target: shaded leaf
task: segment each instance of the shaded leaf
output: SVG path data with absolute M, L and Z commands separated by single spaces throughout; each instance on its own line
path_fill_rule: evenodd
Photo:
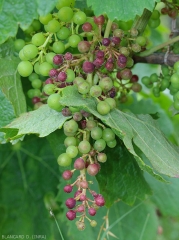
M 108 158 L 106 162 L 101 164 L 101 171 L 97 174 L 97 178 L 99 185 L 100 191 L 104 197 L 106 202 L 105 206 L 110 207 L 116 200 L 120 199 L 126 203 L 130 205 L 134 204 L 136 198 L 143 200 L 147 197 L 145 196 L 152 194 L 150 188 L 144 178 L 142 172 L 136 162 L 132 154 L 130 154 L 125 147 L 119 143 L 114 149 L 107 148 L 106 152 Z
M 155 203 L 157 207 L 163 215 L 168 216 L 179 217 L 179 210 L 178 206 L 179 202 L 179 191 L 178 193 L 179 185 L 179 179 L 177 178 L 169 178 L 165 177 L 165 178 L 169 183 L 167 184 L 157 181 L 149 175 L 147 174 L 145 174 L 146 181 L 148 182 L 153 191 L 153 195 L 151 198 L 151 200 Z
M 103 116 L 99 114 L 96 110 L 96 103 L 94 99 L 88 99 L 83 98 L 77 91 L 76 87 L 68 87 L 63 90 L 63 96 L 60 101 L 62 105 L 73 106 L 77 106 L 90 112 L 94 115 L 100 119 L 106 124 L 112 128 L 115 132 L 123 141 L 128 150 L 133 154 L 138 163 L 142 170 L 148 171 L 149 173 L 153 175 L 160 180 L 163 178 L 154 173 L 151 167 L 145 164 L 140 157 L 136 154 L 134 150 L 133 143 L 135 143 L 140 150 L 145 154 L 151 163 L 154 169 L 160 173 L 165 174 L 172 177 L 177 177 L 179 174 L 179 156 L 178 152 L 174 146 L 167 140 L 159 128 L 155 120 L 153 120 L 151 116 L 147 115 L 137 115 L 130 113 L 125 113 L 115 109 L 108 114 Z
M 58 112 L 50 108 L 49 108 L 47 104 L 45 104 L 38 109 L 34 111 L 28 112 L 23 114 L 18 118 L 17 118 L 11 123 L 5 127 L 0 129 L 0 131 L 5 132 L 6 134 L 6 138 L 8 138 L 15 139 L 20 137 L 25 134 L 38 134 L 40 138 L 41 137 L 44 137 L 55 131 L 56 129 L 61 128 L 66 120 L 70 118 L 71 117 L 64 117 L 61 112 Z
M 137 16 L 135 15 L 141 16 L 145 8 L 151 11 L 154 9 L 155 5 L 156 2 L 160 2 L 159 1 L 153 0 L 142 0 L 144 1 L 139 0 L 135 0 L 135 2 L 132 0 L 124 1 L 126 0 L 112 0 L 114 1 L 103 0 L 103 1 L 102 5 L 100 0 L 87 0 L 88 7 L 89 6 L 91 6 L 94 11 L 95 15 L 98 16 L 102 14 L 107 14 L 107 15 L 111 21 L 115 19 L 125 21 L 132 20 Z
M 17 71 L 17 66 L 20 60 L 17 58 L 13 57 L 11 58 L 6 58 L 0 59 L 0 88 L 6 97 L 10 102 L 13 106 L 16 116 L 18 116 L 22 113 L 26 111 L 26 104 L 25 97 L 23 91 L 20 77 Z

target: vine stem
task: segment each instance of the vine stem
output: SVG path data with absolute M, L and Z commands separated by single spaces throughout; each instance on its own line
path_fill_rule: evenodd
M 104 36 L 104 38 L 108 38 L 109 37 L 110 29 L 111 31 L 112 22 L 114 21 L 112 21 L 108 19 L 108 20 L 105 31 Z
M 178 41 L 179 41 L 179 36 L 175 37 L 171 39 L 166 42 L 165 42 L 154 47 L 139 54 L 138 55 L 138 56 L 143 57 L 148 56 L 157 51 L 167 46 L 168 45 L 169 45 Z

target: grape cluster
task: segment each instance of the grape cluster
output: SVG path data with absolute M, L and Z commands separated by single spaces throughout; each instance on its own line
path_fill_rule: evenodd
M 141 79 L 141 81 L 147 88 L 151 88 L 153 93 L 155 97 L 160 97 L 160 92 L 165 90 L 168 89 L 173 97 L 174 102 L 173 105 L 176 110 L 179 110 L 179 61 L 176 61 L 173 67 L 174 68 L 163 65 L 161 67 L 161 72 L 159 75 L 155 73 L 153 73 L 150 77 L 146 76 Z
M 54 110 L 61 112 L 65 116 L 71 116 L 71 119 L 65 122 L 63 126 L 64 133 L 66 137 L 64 143 L 67 152 L 60 154 L 57 160 L 58 164 L 62 167 L 74 166 L 74 170 L 67 170 L 63 173 L 63 177 L 66 181 L 72 178 L 74 171 L 80 171 L 79 175 L 75 181 L 64 188 L 65 193 L 70 193 L 76 185 L 77 191 L 74 196 L 66 200 L 66 206 L 70 209 L 66 215 L 69 220 L 76 219 L 76 214 L 80 213 L 80 219 L 77 223 L 77 228 L 83 230 L 85 226 L 84 219 L 89 219 L 91 226 L 95 226 L 97 223 L 87 217 L 86 212 L 91 216 L 95 215 L 98 208 L 104 205 L 105 201 L 102 195 L 96 193 L 90 189 L 90 183 L 87 179 L 86 174 L 94 176 L 100 171 L 100 163 L 107 162 L 107 156 L 104 151 L 106 147 L 114 148 L 117 143 L 113 130 L 103 125 L 98 119 L 88 112 L 72 107 L 62 106 L 60 102 L 61 96 L 61 92 L 66 87 L 74 85 L 83 98 L 93 98 L 96 103 L 96 109 L 100 115 L 105 115 L 115 109 L 118 101 L 125 102 L 130 91 L 139 92 L 142 88 L 138 80 L 138 76 L 133 74 L 131 69 L 135 63 L 132 58 L 133 54 L 145 50 L 147 42 L 145 37 L 139 35 L 138 31 L 134 28 L 125 31 L 119 28 L 118 22 L 113 22 L 110 28 L 107 23 L 107 17 L 101 16 L 88 17 L 86 13 L 74 8 L 74 0 L 59 0 L 56 6 L 57 11 L 50 13 L 45 16 L 40 16 L 38 22 L 41 28 L 34 32 L 34 27 L 27 31 L 28 37 L 31 37 L 27 44 L 19 39 L 16 42 L 16 48 L 19 53 L 21 61 L 18 66 L 18 72 L 23 77 L 27 77 L 31 83 L 32 88 L 28 90 L 27 94 L 32 100 L 35 109 L 46 103 L 47 105 Z M 87 192 L 91 195 L 92 199 L 87 196 Z M 43 25 L 44 30 L 41 31 Z M 76 202 L 80 202 L 79 206 Z
M 65 170 L 61 176 L 66 180 L 68 180 L 72 178 L 74 171 L 80 171 L 80 173 L 76 180 L 72 183 L 65 186 L 64 188 L 64 192 L 71 193 L 75 186 L 77 189 L 73 198 L 68 198 L 66 201 L 66 205 L 70 210 L 65 214 L 69 220 L 73 220 L 76 218 L 76 214 L 80 214 L 80 220 L 76 222 L 78 230 L 83 230 L 85 227 L 85 218 L 90 221 L 91 226 L 95 227 L 97 223 L 93 220 L 89 219 L 86 215 L 87 211 L 90 216 L 94 216 L 97 212 L 98 208 L 104 206 L 105 201 L 102 195 L 97 193 L 90 189 L 90 183 L 87 179 L 86 173 L 91 176 L 96 176 L 100 170 L 100 163 L 103 163 L 107 161 L 107 155 L 103 152 L 107 146 L 111 148 L 115 147 L 117 143 L 115 137 L 115 133 L 109 128 L 103 125 L 89 113 L 84 111 L 77 111 L 77 109 L 69 108 L 65 108 L 61 111 L 65 116 L 69 115 L 73 116 L 71 120 L 66 121 L 63 127 L 64 133 L 66 137 L 64 141 L 64 145 L 66 146 L 66 152 L 59 155 L 57 160 L 58 164 L 62 167 L 69 167 L 72 163 L 72 159 L 74 159 L 73 166 L 73 170 Z M 92 197 L 92 199 L 87 196 L 88 191 Z M 77 204 L 78 200 L 81 203 Z

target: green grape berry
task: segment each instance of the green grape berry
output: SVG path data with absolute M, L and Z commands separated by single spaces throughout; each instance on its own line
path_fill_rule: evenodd
M 85 154 L 89 153 L 91 149 L 91 145 L 90 144 L 87 140 L 84 140 L 80 142 L 78 146 L 79 152 L 83 154 Z
M 78 92 L 82 94 L 87 94 L 89 92 L 90 88 L 90 84 L 87 82 L 85 81 L 81 83 L 78 85 Z
M 97 97 L 101 96 L 102 92 L 102 90 L 100 86 L 96 85 L 95 85 L 91 87 L 90 90 L 90 95 L 93 97 Z
M 39 73 L 43 76 L 48 76 L 49 75 L 49 71 L 53 68 L 53 66 L 47 62 L 44 62 L 40 64 L 39 67 Z
M 63 22 L 70 22 L 72 20 L 73 16 L 73 12 L 72 8 L 68 7 L 64 7 L 60 8 L 60 9 L 58 13 L 58 18 Z
M 46 39 L 44 35 L 42 34 L 44 33 L 35 33 L 37 34 L 33 35 L 32 40 L 32 44 L 36 45 L 34 46 L 40 46 L 44 44 L 42 43 L 44 43 Z
M 141 46 L 145 46 L 146 44 L 146 38 L 142 36 L 138 36 L 136 39 L 136 43 L 140 45 Z
M 98 127 L 95 127 L 91 129 L 91 137 L 95 140 L 101 139 L 102 137 L 103 132 L 102 128 Z
M 57 160 L 58 164 L 63 167 L 67 167 L 71 165 L 72 161 L 72 158 L 69 157 L 67 153 L 63 153 L 61 154 L 60 154 Z
M 103 131 L 102 137 L 106 142 L 111 141 L 115 139 L 115 133 L 111 130 L 113 129 L 107 128 L 106 127 Z
M 115 108 L 116 108 L 116 100 L 113 98 L 106 98 L 104 101 L 108 103 L 110 107 L 111 110 Z
M 58 111 L 58 112 L 62 110 L 63 108 L 64 107 L 60 104 L 59 100 L 60 102 L 60 95 L 57 93 L 53 93 L 55 94 L 51 94 L 48 98 L 47 102 L 48 106 L 54 110 Z
M 50 14 L 48 14 L 44 16 L 40 16 L 39 19 L 39 20 L 42 24 L 47 25 L 50 20 L 52 20 L 52 14 L 48 13 Z
M 65 46 L 63 42 L 59 41 L 55 42 L 54 41 L 52 48 L 54 52 L 58 54 L 62 54 L 65 50 Z
M 111 109 L 109 104 L 108 103 L 104 101 L 100 101 L 97 105 L 97 109 L 98 113 L 102 114 L 100 115 L 105 115 L 109 113 Z
M 73 48 L 75 48 L 79 45 L 78 44 L 81 40 L 80 36 L 78 35 L 74 35 L 76 34 L 72 35 L 71 35 L 68 40 L 69 45 Z
M 58 32 L 59 31 L 61 26 L 59 22 L 55 19 L 53 19 L 49 21 L 47 25 L 47 28 L 49 32 L 54 33 Z
M 71 30 L 70 32 L 69 28 L 65 27 L 62 27 L 57 33 L 57 37 L 61 40 L 66 40 L 71 34 Z
M 73 22 L 78 25 L 81 25 L 85 23 L 86 21 L 86 14 L 84 12 L 80 11 L 79 11 L 75 13 L 73 17 Z
M 99 85 L 104 92 L 106 92 L 110 90 L 113 86 L 113 82 L 110 77 L 105 77 L 101 79 L 100 78 Z
M 114 148 L 117 144 L 117 142 L 115 138 L 114 140 L 106 142 L 107 146 L 110 148 Z
M 16 51 L 19 52 L 25 45 L 25 41 L 22 39 L 16 39 L 14 42 L 14 46 Z M 21 60 L 23 60 L 22 58 Z
M 66 152 L 70 158 L 75 158 L 78 154 L 78 148 L 75 146 L 68 146 L 66 150 Z
M 66 121 L 63 126 L 65 132 L 67 132 L 76 133 L 78 129 L 78 125 L 76 121 L 72 119 L 67 121 Z
M 32 66 L 31 62 L 27 61 L 21 61 L 18 65 L 17 69 L 19 73 L 22 77 L 26 77 L 30 75 L 31 74 L 33 70 L 33 66 Z
M 37 74 L 33 72 L 29 77 L 29 80 L 32 81 L 36 79 L 40 79 L 39 78 L 38 74 Z
M 42 84 L 42 81 L 39 79 L 34 79 L 34 81 L 33 79 L 31 83 L 33 88 L 37 89 L 41 88 Z
M 69 7 L 73 8 L 75 4 L 75 0 L 58 0 L 57 5 L 56 3 L 56 7 L 58 10 L 61 9 L 63 7 Z
M 67 77 L 66 82 L 69 82 L 67 83 L 72 82 L 73 82 L 75 78 L 75 72 L 71 69 L 67 69 L 66 71 Z
M 77 146 L 77 139 L 74 137 L 66 137 L 64 143 L 64 144 L 66 147 L 73 146 Z
M 53 59 L 56 54 L 54 52 L 50 52 L 46 54 L 45 58 L 47 63 L 51 64 L 52 66 L 53 64 Z
M 28 60 L 32 59 L 36 57 L 38 53 L 38 48 L 33 44 L 29 44 L 25 46 L 24 46 L 22 50 L 23 50 L 24 56 L 28 58 Z
M 93 146 L 95 150 L 99 151 L 100 152 L 104 150 L 106 146 L 106 143 L 104 139 L 100 139 L 96 140 Z

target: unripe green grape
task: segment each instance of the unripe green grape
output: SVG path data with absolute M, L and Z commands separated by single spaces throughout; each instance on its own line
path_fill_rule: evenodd
M 128 48 L 126 47 L 121 47 L 120 49 L 120 53 L 126 56 L 126 57 L 129 56 L 130 52 Z
M 79 85 L 80 84 L 84 82 L 85 82 L 84 78 L 80 77 L 75 77 L 73 81 L 73 84 Z
M 35 79 L 31 81 L 33 82 L 31 83 L 33 88 L 37 89 L 41 88 L 42 84 L 42 81 L 39 79 Z
M 99 127 L 94 127 L 91 131 L 91 137 L 95 140 L 101 139 L 102 138 L 103 130 Z
M 40 46 L 44 44 L 42 43 L 44 43 L 46 39 L 44 35 L 42 34 L 44 33 L 36 33 L 32 38 L 32 44 L 36 45 L 34 46 Z
M 82 94 L 87 94 L 89 92 L 90 88 L 90 84 L 87 82 L 85 81 L 81 83 L 78 85 L 78 92 Z
M 34 31 L 34 29 L 32 25 L 31 25 L 23 32 L 28 35 L 29 35 L 33 33 Z
M 113 129 L 107 128 L 106 127 L 103 131 L 102 137 L 106 142 L 111 141 L 115 139 L 115 133 L 111 130 Z
M 47 62 L 52 65 L 53 65 L 53 58 L 56 54 L 54 52 L 50 52 L 46 54 L 45 59 L 46 57 L 46 62 Z
M 28 57 L 25 56 L 23 52 L 23 49 L 21 49 L 19 53 L 19 58 L 23 61 L 28 61 L 29 60 Z
M 163 79 L 161 82 L 160 90 L 163 91 L 167 88 L 168 88 L 170 84 L 168 80 L 167 79 Z
M 103 101 L 100 101 L 97 105 L 97 109 L 98 113 L 102 114 L 100 115 L 105 115 L 109 113 L 111 109 L 110 110 L 110 106 L 107 102 Z
M 168 67 L 169 66 L 163 65 L 161 67 L 162 73 L 164 76 L 168 75 L 170 71 Z M 174 66 L 175 66 L 175 65 L 174 64 Z M 175 70 L 175 67 L 174 68 Z
M 179 61 L 175 62 L 175 63 L 173 67 L 176 72 L 179 68 Z
M 74 48 L 75 48 L 79 45 L 78 44 L 81 40 L 80 36 L 78 35 L 74 35 L 76 34 L 72 35 L 71 35 L 68 40 L 69 45 Z
M 54 110 L 59 111 L 60 111 L 64 108 L 63 107 L 60 103 L 59 100 L 60 102 L 60 95 L 57 93 L 53 93 L 55 94 L 51 94 L 48 98 L 47 102 L 48 106 Z
M 97 159 L 98 161 L 103 163 L 107 161 L 107 155 L 104 153 L 100 153 L 97 155 Z
M 72 113 L 79 112 L 81 110 L 77 107 L 69 107 L 69 109 Z
M 110 107 L 111 110 L 115 108 L 116 108 L 116 102 L 114 98 L 106 98 L 104 101 L 108 103 Z
M 136 39 L 136 43 L 140 45 L 141 46 L 145 46 L 146 44 L 146 38 L 142 36 L 138 36 Z
M 38 49 L 35 45 L 31 44 L 27 44 L 29 45 L 24 46 L 22 50 L 23 50 L 24 56 L 28 58 L 29 60 L 35 58 L 36 57 L 38 53 Z
M 34 19 L 31 25 L 32 25 L 32 26 L 34 30 L 35 31 L 39 31 L 41 28 L 41 24 L 39 20 L 35 19 Z
M 84 140 L 80 142 L 78 146 L 78 150 L 79 148 L 80 153 L 85 154 L 89 153 L 91 149 L 91 145 L 90 144 L 87 140 Z
M 50 14 L 48 14 L 44 16 L 40 16 L 39 19 L 39 20 L 42 24 L 47 25 L 50 20 L 52 20 L 52 14 L 48 13 Z
M 72 20 L 73 16 L 73 12 L 72 8 L 68 7 L 62 7 L 58 12 L 58 18 L 63 22 L 68 22 Z
M 66 137 L 64 143 L 65 147 L 73 146 L 77 146 L 77 139 L 74 137 Z
M 43 76 L 48 76 L 49 75 L 49 71 L 53 68 L 53 66 L 47 62 L 43 62 L 43 63 L 39 65 L 39 73 Z
M 33 71 L 33 67 L 31 63 L 28 61 L 21 61 L 18 65 L 17 69 L 19 73 L 22 77 L 26 77 L 30 75 Z
M 56 7 L 58 10 L 62 8 L 63 7 L 69 7 L 73 8 L 75 4 L 75 0 L 59 0 L 56 5 Z
M 169 86 L 170 94 L 173 95 L 177 93 L 179 89 L 177 88 L 175 88 L 171 85 Z
M 54 42 L 52 48 L 54 52 L 58 54 L 62 54 L 65 50 L 65 46 L 63 42 L 59 41 L 58 42 Z
M 115 138 L 114 140 L 106 142 L 107 146 L 111 148 L 114 148 L 117 144 L 117 142 Z
M 127 68 L 131 68 L 134 64 L 134 60 L 130 57 L 128 57 L 127 60 L 126 66 Z
M 76 134 L 76 132 L 68 132 L 64 131 L 65 136 L 70 137 L 77 135 Z
M 22 39 L 16 39 L 14 42 L 14 44 L 15 50 L 19 52 L 25 45 L 25 41 Z M 22 58 L 21 60 L 23 60 Z
M 90 131 L 97 126 L 97 125 L 96 121 L 92 120 L 88 120 L 86 123 L 86 128 Z
M 175 100 L 173 104 L 174 108 L 177 110 L 179 110 L 179 100 Z
M 99 85 L 104 92 L 106 92 L 110 90 L 113 86 L 113 82 L 110 77 L 105 77 L 101 79 L 100 78 Z
M 114 36 L 117 37 L 123 38 L 124 36 L 124 31 L 121 29 L 115 29 L 113 33 Z
M 40 89 L 34 89 L 34 97 L 40 97 L 42 93 L 41 93 Z
M 66 152 L 70 158 L 75 158 L 78 154 L 78 148 L 75 146 L 68 146 L 66 150 Z
M 48 95 L 50 95 L 54 93 L 55 91 L 55 85 L 53 84 L 46 84 L 43 89 L 44 93 Z
M 52 33 L 55 33 L 59 31 L 61 26 L 59 22 L 55 19 L 53 19 L 49 21 L 47 25 L 48 31 Z
M 35 73 L 40 74 L 39 68 L 40 66 L 39 62 L 36 62 L 34 66 L 34 69 Z
M 103 151 L 106 147 L 106 143 L 104 139 L 100 139 L 96 140 L 93 146 L 95 150 L 99 151 L 99 152 Z
M 96 227 L 97 223 L 95 220 L 92 220 L 90 223 L 90 224 L 92 227 Z
M 172 84 L 178 84 L 179 82 L 179 75 L 176 73 L 174 73 L 171 77 L 170 81 L 171 81 Z
M 152 82 L 153 83 L 158 81 L 158 75 L 156 73 L 152 73 L 154 74 L 151 74 L 150 78 L 150 82 Z
M 157 28 L 160 24 L 160 19 L 155 19 L 157 20 L 152 19 L 151 18 L 148 22 L 149 27 L 153 28 Z
M 57 37 L 61 40 L 66 40 L 71 34 L 71 30 L 70 32 L 69 28 L 65 27 L 62 27 L 57 33 Z
M 145 85 L 151 84 L 150 83 L 150 78 L 148 76 L 144 76 L 143 78 L 142 76 L 141 82 Z
M 29 80 L 32 81 L 36 79 L 40 79 L 39 78 L 38 74 L 34 73 L 33 73 L 29 76 Z
M 67 75 L 67 76 L 66 82 L 70 83 L 68 82 L 73 82 L 75 78 L 75 74 L 73 70 L 71 69 L 67 69 L 66 73 Z
M 33 98 L 34 96 L 34 89 L 29 89 L 27 93 L 27 95 L 29 98 Z
M 170 86 L 175 89 L 178 89 L 179 91 L 179 82 L 177 83 L 171 83 L 171 85 Z
M 133 44 L 132 43 L 131 49 L 132 47 L 132 51 L 137 53 L 141 51 L 141 46 L 137 43 Z
M 84 12 L 80 11 L 79 11 L 75 13 L 73 17 L 73 22 L 78 25 L 81 25 L 86 22 L 86 14 Z
M 101 96 L 102 92 L 102 90 L 100 86 L 96 85 L 95 85 L 91 87 L 90 90 L 90 95 L 93 97 L 97 97 Z
M 160 18 L 160 12 L 157 10 L 155 10 L 152 12 L 151 19 L 156 20 Z
M 72 160 L 68 155 L 67 153 L 63 153 L 61 154 L 60 154 L 57 160 L 57 161 L 60 166 L 65 167 L 70 166 L 72 162 Z
M 72 119 L 67 121 L 66 121 L 63 126 L 63 128 L 65 132 L 69 132 L 76 133 L 78 129 L 78 125 L 76 121 Z

